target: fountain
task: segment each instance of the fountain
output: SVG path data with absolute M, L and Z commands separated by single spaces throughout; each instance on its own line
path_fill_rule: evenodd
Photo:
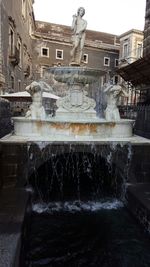
M 42 85 L 37 82 L 32 82 L 26 89 L 31 95 L 32 99 L 32 103 L 25 117 L 21 117 L 13 118 L 14 124 L 14 134 L 23 137 L 35 137 L 49 141 L 76 140 L 81 141 L 98 140 L 109 138 L 127 138 L 132 136 L 132 131 L 133 121 L 121 119 L 119 113 L 117 106 L 117 102 L 120 95 L 126 95 L 125 90 L 122 85 L 115 85 L 108 83 L 103 92 L 107 95 L 107 107 L 105 111 L 105 117 L 98 118 L 95 109 L 96 103 L 94 99 L 87 96 L 87 89 L 93 84 L 102 76 L 106 74 L 104 70 L 91 68 L 82 66 L 82 53 L 84 44 L 87 22 L 82 18 L 85 12 L 84 8 L 80 7 L 77 12 L 73 17 L 72 30 L 73 28 L 73 47 L 70 53 L 71 55 L 71 61 L 69 66 L 50 67 L 47 72 L 47 76 L 53 75 L 54 79 L 59 83 L 62 83 L 66 85 L 67 92 L 66 96 L 58 99 L 57 104 L 56 117 L 51 117 L 46 115 L 42 102 L 42 94 L 45 89 Z

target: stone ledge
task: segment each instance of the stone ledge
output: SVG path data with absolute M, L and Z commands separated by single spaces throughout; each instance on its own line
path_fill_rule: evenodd
M 126 199 L 127 201 L 127 207 L 147 232 L 150 234 L 150 183 L 137 183 L 135 184 L 130 184 L 127 189 Z
M 3 267 L 13 267 L 11 266 L 19 267 L 20 248 L 21 244 L 22 229 L 24 221 L 25 212 L 27 207 L 27 203 L 29 198 L 29 194 L 23 189 L 7 188 L 8 189 L 3 189 L 0 193 L 0 266 Z

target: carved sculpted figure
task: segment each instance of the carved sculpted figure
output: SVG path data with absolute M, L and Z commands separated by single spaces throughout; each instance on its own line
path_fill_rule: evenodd
M 128 95 L 126 91 L 124 90 L 127 88 L 123 87 L 125 86 L 119 85 L 108 84 L 104 91 L 106 93 L 107 97 L 107 106 L 105 112 L 105 119 L 108 121 L 116 121 L 120 120 L 120 116 L 119 111 L 117 106 L 119 97 L 122 95 L 123 96 L 128 97 Z
M 80 65 L 81 63 L 82 53 L 84 45 L 85 39 L 85 31 L 87 26 L 87 22 L 81 17 L 83 17 L 85 13 L 85 9 L 83 7 L 79 7 L 77 11 L 77 15 L 73 15 L 72 27 L 71 28 L 73 31 L 73 47 L 70 53 L 71 55 L 71 59 L 72 63 L 70 64 L 74 65 L 72 64 Z
M 45 91 L 49 92 L 53 90 L 52 89 L 49 85 L 44 82 L 38 82 L 34 81 L 28 86 L 27 86 L 25 90 L 31 95 L 32 99 L 32 103 L 29 108 L 29 109 L 26 114 L 26 118 L 37 119 L 44 119 L 46 116 L 45 110 L 42 103 L 42 96 L 44 91 Z
M 26 87 L 26 91 L 31 95 L 32 99 L 32 103 L 29 108 L 29 109 L 26 114 L 27 119 L 28 118 L 37 119 L 41 119 L 45 118 L 45 112 L 44 108 L 42 104 L 42 89 L 39 83 L 34 81 L 30 85 Z

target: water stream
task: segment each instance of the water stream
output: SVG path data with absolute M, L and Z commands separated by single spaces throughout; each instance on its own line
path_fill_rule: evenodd
M 70 153 L 54 155 L 37 170 L 30 178 L 30 185 L 33 191 L 32 204 L 32 210 L 24 241 L 24 257 L 22 257 L 21 267 L 58 267 L 62 266 L 67 267 L 86 267 L 90 266 L 99 267 L 150 267 L 150 255 L 149 250 L 150 244 L 150 240 L 140 227 L 135 220 L 127 211 L 123 203 L 125 191 L 125 186 L 122 186 L 127 180 L 120 177 L 113 163 L 113 152 L 117 148 L 113 145 L 106 158 L 100 157 L 106 153 L 94 153 L 95 148 L 93 148 L 93 153 Z M 127 175 L 128 169 L 126 164 L 125 168 L 122 172 Z M 130 148 L 128 148 L 130 154 Z

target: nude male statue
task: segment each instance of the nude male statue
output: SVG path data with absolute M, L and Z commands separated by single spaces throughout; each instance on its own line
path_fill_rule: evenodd
M 85 32 L 87 25 L 87 21 L 82 18 L 83 17 L 85 13 L 85 9 L 83 7 L 79 7 L 77 11 L 77 15 L 73 15 L 72 27 L 71 28 L 73 31 L 73 47 L 70 53 L 71 55 L 71 59 L 72 63 L 70 64 L 79 65 L 81 64 L 82 53 L 84 45 L 85 39 Z
M 125 92 L 126 87 L 122 85 L 116 85 L 118 84 L 112 85 L 114 84 L 108 84 L 104 91 L 106 93 L 107 97 L 107 106 L 105 112 L 105 119 L 108 121 L 116 121 L 120 120 L 120 116 L 119 111 L 117 106 L 118 100 L 121 95 L 127 97 L 128 97 L 128 95 L 126 91 Z
M 27 118 L 34 119 L 45 119 L 46 115 L 42 100 L 43 94 L 43 92 L 51 92 L 52 90 L 52 88 L 46 83 L 42 81 L 37 82 L 35 81 L 34 81 L 24 89 L 31 95 L 32 100 L 32 104 L 30 105 L 29 109 L 26 113 L 25 117 Z

